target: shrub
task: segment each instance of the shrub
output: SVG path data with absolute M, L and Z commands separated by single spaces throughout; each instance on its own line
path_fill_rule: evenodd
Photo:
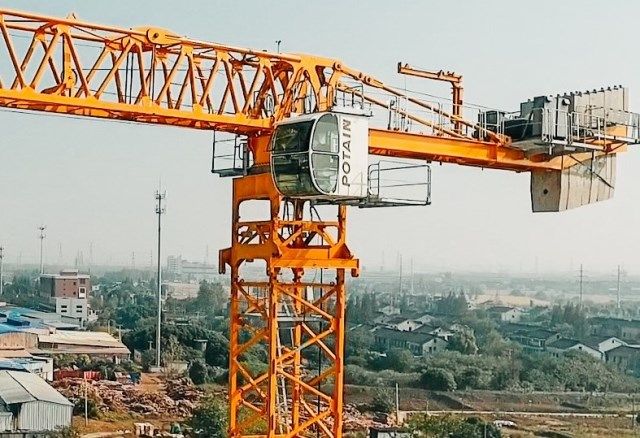
M 430 390 L 449 391 L 455 390 L 457 386 L 453 373 L 443 368 L 428 368 L 423 373 L 420 380 L 423 387 Z
M 394 406 L 393 397 L 390 391 L 384 389 L 378 388 L 375 393 L 369 408 L 374 412 L 390 413 L 394 410 Z
M 188 423 L 193 429 L 196 436 L 210 438 L 225 438 L 227 433 L 228 415 L 226 406 L 222 402 L 214 398 L 210 397 L 203 400 L 199 406 L 194 410 L 191 418 Z
M 194 360 L 191 364 L 189 368 L 189 376 L 193 382 L 193 383 L 198 385 L 203 384 L 207 381 L 207 377 L 208 373 L 207 370 L 207 365 L 203 361 L 198 359 L 199 360 Z

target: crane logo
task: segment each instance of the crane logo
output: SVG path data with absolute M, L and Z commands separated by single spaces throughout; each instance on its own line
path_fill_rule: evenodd
M 349 178 L 351 170 L 351 121 L 343 117 L 342 122 L 342 132 L 341 134 L 342 138 L 341 165 L 343 174 L 341 180 L 342 185 L 346 187 L 350 187 L 350 183 Z

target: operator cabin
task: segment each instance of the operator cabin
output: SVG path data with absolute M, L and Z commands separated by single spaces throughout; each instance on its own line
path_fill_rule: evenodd
M 271 149 L 271 162 L 274 181 L 277 188 L 283 195 L 288 197 L 336 202 L 355 201 L 367 197 L 368 137 L 368 125 L 366 117 L 334 112 L 328 112 L 293 117 L 277 124 L 272 140 Z

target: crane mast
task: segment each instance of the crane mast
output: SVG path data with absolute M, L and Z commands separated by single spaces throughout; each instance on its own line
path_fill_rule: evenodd
M 322 197 L 334 210 L 332 219 L 320 219 L 312 197 L 286 196 L 274 185 L 275 131 L 287 129 L 283 148 L 295 146 L 295 151 L 282 154 L 283 170 L 301 156 L 316 154 L 315 147 L 285 140 L 300 133 L 298 120 L 309 120 L 317 131 L 321 113 L 336 114 L 335 120 L 349 120 L 355 107 L 358 117 L 366 117 L 365 153 L 376 156 L 439 162 L 532 173 L 532 197 L 558 195 L 539 209 L 556 211 L 604 199 L 612 194 L 598 185 L 610 185 L 612 158 L 638 139 L 638 120 L 621 105 L 620 113 L 596 113 L 590 106 L 588 122 L 577 121 L 544 103 L 525 105 L 518 116 L 485 112 L 475 122 L 462 118 L 462 90 L 458 74 L 434 74 L 454 85 L 455 100 L 451 108 L 406 93 L 334 59 L 307 55 L 273 53 L 184 38 L 168 30 L 151 27 L 125 29 L 79 21 L 76 17 L 58 18 L 0 9 L 0 107 L 216 131 L 241 136 L 244 147 L 243 167 L 227 174 L 233 176 L 231 247 L 220 251 L 218 269 L 231 275 L 229 392 L 231 437 L 342 436 L 346 288 L 346 275 L 358 276 L 360 264 L 347 245 L 347 205 L 369 206 L 364 194 L 333 200 L 329 190 Z M 575 168 L 588 169 L 589 192 L 579 193 L 579 201 L 563 198 L 568 180 L 577 178 Z M 259 220 L 246 220 L 242 213 L 248 203 L 262 203 L 265 215 Z M 259 344 L 267 349 L 267 369 L 257 367 L 248 359 Z M 435 75 L 404 67 L 404 72 L 431 79 Z M 344 133 L 339 133 L 330 147 L 343 147 Z M 318 367 L 309 367 L 309 359 L 318 356 Z M 324 159 L 344 162 L 325 151 Z M 567 134 L 556 132 L 565 121 Z M 572 107 L 572 114 L 588 112 Z M 548 125 L 556 130 L 551 135 L 546 130 Z M 508 134 L 523 131 L 520 138 Z M 578 102 L 571 94 L 566 100 Z

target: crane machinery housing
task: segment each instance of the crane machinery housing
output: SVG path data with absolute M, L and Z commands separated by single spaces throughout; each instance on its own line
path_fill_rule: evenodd
M 230 272 L 229 436 L 234 437 L 342 436 L 346 290 L 345 277 L 359 275 L 359 261 L 349 249 L 346 231 L 348 206 L 371 207 L 429 204 L 430 182 L 429 162 L 436 162 L 531 173 L 532 211 L 561 211 L 612 197 L 617 154 L 640 140 L 639 115 L 629 112 L 627 88 L 621 87 L 536 97 L 522 103 L 517 113 L 481 110 L 469 117 L 469 108 L 464 107 L 461 76 L 452 72 L 429 72 L 398 63 L 398 73 L 451 83 L 451 103 L 433 102 L 389 86 L 374 77 L 330 58 L 253 50 L 186 38 L 164 29 L 149 27 L 126 29 L 80 21 L 73 15 L 61 18 L 0 9 L 0 107 L 206 130 L 235 136 L 233 142 L 214 141 L 214 172 L 233 178 L 231 246 L 219 252 L 219 269 Z M 259 345 L 268 351 L 266 369 L 252 367 L 244 358 Z M 243 214 L 243 205 L 255 201 L 264 204 L 265 218 L 249 221 Z M 409 169 L 418 170 L 419 178 L 411 184 L 397 183 L 396 176 Z M 384 192 L 410 186 L 419 187 L 420 197 Z M 315 207 L 322 203 L 332 209 L 333 218 L 321 218 Z M 309 357 L 317 357 L 318 367 L 309 366 Z M 219 152 L 225 144 L 232 146 L 229 154 Z M 231 166 L 220 167 L 222 158 L 228 158 Z M 264 269 L 247 269 L 255 262 Z

